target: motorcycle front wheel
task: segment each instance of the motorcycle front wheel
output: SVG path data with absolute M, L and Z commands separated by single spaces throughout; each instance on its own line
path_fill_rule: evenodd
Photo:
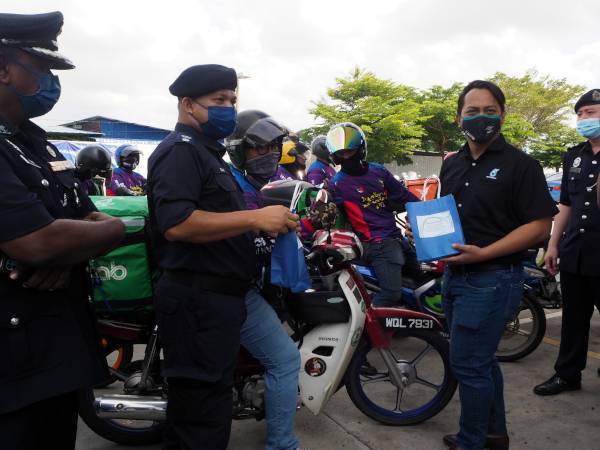
M 535 296 L 526 291 L 522 299 L 518 310 L 512 320 L 507 323 L 496 353 L 497 359 L 502 362 L 511 362 L 522 358 L 533 352 L 540 344 L 545 334 L 546 328 L 546 319 L 544 310 L 540 303 Z
M 383 424 L 399 426 L 418 424 L 438 414 L 452 398 L 457 387 L 457 383 L 451 372 L 448 341 L 439 333 L 434 331 L 414 331 L 409 335 L 398 333 L 394 335 L 389 349 L 375 349 L 365 339 L 359 346 L 346 372 L 346 388 L 350 398 L 359 410 L 369 417 Z

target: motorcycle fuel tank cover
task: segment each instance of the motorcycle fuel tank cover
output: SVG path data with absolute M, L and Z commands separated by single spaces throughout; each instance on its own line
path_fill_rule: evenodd
M 327 370 L 325 361 L 320 358 L 313 357 L 308 360 L 305 365 L 305 372 L 312 377 L 317 377 L 323 375 Z

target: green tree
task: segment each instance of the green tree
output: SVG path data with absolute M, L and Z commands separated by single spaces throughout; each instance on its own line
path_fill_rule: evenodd
M 546 134 L 537 139 L 532 141 L 530 146 L 531 150 L 531 154 L 534 158 L 538 159 L 543 166 L 553 168 L 558 171 L 562 164 L 562 160 L 568 148 L 579 143 L 582 139 L 574 128 L 564 125 L 554 128 Z
M 366 134 L 370 160 L 381 162 L 389 162 L 393 160 L 401 163 L 406 161 L 409 155 L 420 146 L 421 138 L 425 133 L 422 125 L 423 119 L 417 93 L 414 88 L 376 77 L 373 73 L 356 68 L 345 78 L 337 78 L 335 87 L 326 90 L 329 98 L 315 102 L 310 111 L 321 124 L 302 132 L 301 136 L 307 140 L 318 134 L 325 134 L 331 125 L 341 122 L 352 122 L 361 127 Z
M 422 149 L 428 151 L 437 152 L 443 155 L 445 152 L 457 150 L 464 142 L 464 138 L 462 133 L 455 121 L 457 112 L 457 103 L 458 97 L 463 88 L 463 84 L 455 83 L 448 88 L 436 85 L 420 93 L 419 100 L 421 104 L 421 113 L 424 118 L 423 127 L 426 133 L 422 139 Z

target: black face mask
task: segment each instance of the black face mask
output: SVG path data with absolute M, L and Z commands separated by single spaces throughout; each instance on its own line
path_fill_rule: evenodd
M 259 189 L 263 187 L 276 172 L 280 155 L 276 153 L 271 152 L 266 154 L 245 162 L 245 170 L 249 180 L 253 186 Z
M 366 162 L 363 161 L 359 152 L 357 152 L 351 157 L 346 159 L 338 158 L 341 166 L 341 171 L 350 175 L 356 176 L 365 174 L 368 170 L 368 166 Z
M 499 133 L 501 126 L 501 117 L 498 115 L 492 115 L 481 114 L 463 118 L 462 127 L 462 131 L 466 138 L 477 143 L 484 143 L 488 142 L 492 139 Z

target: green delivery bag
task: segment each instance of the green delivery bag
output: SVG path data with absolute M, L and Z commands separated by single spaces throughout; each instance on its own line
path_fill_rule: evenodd
M 124 245 L 103 256 L 90 261 L 94 289 L 93 294 L 96 307 L 99 311 L 113 312 L 128 312 L 147 308 L 152 305 L 153 285 L 153 275 L 149 262 L 146 230 L 148 214 L 147 198 L 143 196 L 90 196 L 99 211 L 119 218 L 125 223 L 127 238 Z

